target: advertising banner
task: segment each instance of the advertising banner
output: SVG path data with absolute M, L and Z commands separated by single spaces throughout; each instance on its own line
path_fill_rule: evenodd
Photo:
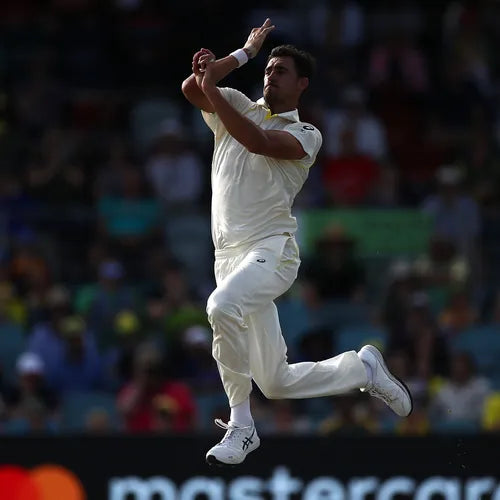
M 298 237 L 303 254 L 307 255 L 312 251 L 318 238 L 331 228 L 340 226 L 356 243 L 356 251 L 359 257 L 367 258 L 378 257 L 390 257 L 402 255 L 416 256 L 427 251 L 428 242 L 431 229 L 431 220 L 427 215 L 418 210 L 412 209 L 327 209 L 321 210 L 307 210 L 296 213 L 300 220 Z
M 259 499 L 286 500 L 362 500 L 366 499 L 389 500 L 409 499 L 424 500 L 500 500 L 500 436 L 458 437 L 446 436 L 423 438 L 369 437 L 308 438 L 288 437 L 264 438 L 260 449 L 250 455 L 242 466 L 231 469 L 210 468 L 204 461 L 205 452 L 215 441 L 206 437 L 173 437 L 151 436 L 144 437 L 3 438 L 0 453 L 0 499 L 5 500 L 222 500 L 255 500 Z

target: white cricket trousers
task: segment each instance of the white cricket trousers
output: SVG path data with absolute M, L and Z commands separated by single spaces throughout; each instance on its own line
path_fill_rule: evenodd
M 300 262 L 298 248 L 292 235 L 279 235 L 266 238 L 248 247 L 215 251 L 215 274 L 217 287 L 208 299 L 207 312 L 213 331 L 213 352 L 231 408 L 248 398 L 252 388 L 252 378 L 265 396 L 270 399 L 293 398 L 307 398 L 339 394 L 367 385 L 367 373 L 355 350 L 318 362 L 287 363 L 287 348 L 281 332 L 277 310 L 273 301 L 289 289 L 296 278 Z

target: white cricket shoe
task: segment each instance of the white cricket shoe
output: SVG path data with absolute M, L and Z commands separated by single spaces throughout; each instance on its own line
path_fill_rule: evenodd
M 221 428 L 226 429 L 226 433 L 221 441 L 209 450 L 206 456 L 206 460 L 209 465 L 226 466 L 233 466 L 242 463 L 248 454 L 258 448 L 260 444 L 260 440 L 257 434 L 256 429 L 254 424 L 243 427 L 239 427 L 231 423 L 226 424 L 218 418 L 214 422 Z
M 385 363 L 383 356 L 377 348 L 371 345 L 367 345 L 362 347 L 358 354 L 361 360 L 365 362 L 371 367 L 372 373 L 372 381 L 366 387 L 359 389 L 363 392 L 368 392 L 370 395 L 378 398 L 385 402 L 396 414 L 402 417 L 408 416 L 411 412 L 413 408 L 412 398 L 409 390 L 405 384 L 399 379 L 391 374 Z

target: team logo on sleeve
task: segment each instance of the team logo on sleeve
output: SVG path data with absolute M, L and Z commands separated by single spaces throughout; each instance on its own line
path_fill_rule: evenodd
M 310 131 L 314 130 L 314 127 L 313 127 L 309 125 L 303 125 L 302 128 L 303 131 Z

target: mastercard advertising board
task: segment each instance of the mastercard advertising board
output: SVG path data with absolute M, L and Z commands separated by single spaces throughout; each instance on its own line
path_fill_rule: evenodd
M 10 465 L 0 466 L 0 496 L 2 500 L 88 500 L 83 487 L 77 476 L 67 469 L 58 465 L 46 464 L 30 469 L 26 469 L 18 466 Z
M 314 500 L 330 498 L 352 500 L 500 500 L 500 435 L 467 436 L 461 435 L 432 436 L 419 438 L 391 437 L 354 437 L 338 436 L 334 438 L 289 436 L 285 437 L 267 437 L 262 449 L 248 457 L 242 467 L 231 469 L 210 468 L 204 461 L 206 450 L 213 442 L 213 436 L 83 436 L 3 437 L 0 447 L 0 500 L 241 500 L 246 499 L 275 500 Z

